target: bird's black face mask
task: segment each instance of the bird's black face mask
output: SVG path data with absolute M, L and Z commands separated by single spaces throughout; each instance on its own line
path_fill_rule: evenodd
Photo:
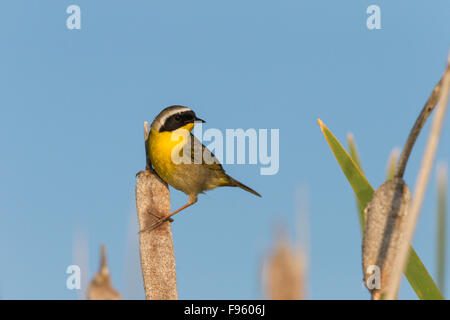
M 161 127 L 159 131 L 159 132 L 168 131 L 173 131 L 189 123 L 194 123 L 192 122 L 198 121 L 204 123 L 205 121 L 196 117 L 195 113 L 192 111 L 183 111 L 185 112 L 178 113 L 173 115 L 166 119 L 164 123 Z

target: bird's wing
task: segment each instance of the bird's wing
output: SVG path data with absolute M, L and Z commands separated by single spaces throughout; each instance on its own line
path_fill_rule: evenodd
M 209 168 L 207 169 L 224 171 L 222 166 L 219 161 L 212 152 L 199 141 L 196 137 L 191 134 L 191 163 L 197 164 L 201 160 L 201 164 Z

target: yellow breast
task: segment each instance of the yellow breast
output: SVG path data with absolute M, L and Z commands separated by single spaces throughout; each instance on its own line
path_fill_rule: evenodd
M 155 170 L 162 179 L 172 185 L 174 171 L 177 165 L 173 158 L 173 154 L 179 152 L 187 142 L 194 124 L 190 123 L 174 131 L 168 131 L 158 132 L 152 128 L 150 132 L 148 144 L 148 150 L 151 162 Z

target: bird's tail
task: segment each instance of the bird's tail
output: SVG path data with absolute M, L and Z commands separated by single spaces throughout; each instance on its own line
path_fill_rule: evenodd
M 261 197 L 261 195 L 257 192 L 249 187 L 236 180 L 229 176 L 227 176 L 228 180 L 227 186 L 233 186 L 242 188 L 242 189 L 247 191 L 259 197 Z

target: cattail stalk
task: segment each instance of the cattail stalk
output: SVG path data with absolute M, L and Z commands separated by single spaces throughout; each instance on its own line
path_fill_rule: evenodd
M 394 266 L 392 278 L 393 282 L 391 286 L 392 290 L 389 290 L 386 295 L 386 299 L 394 299 L 396 298 L 403 271 L 405 269 L 409 253 L 409 246 L 412 240 L 418 218 L 422 205 L 426 189 L 434 159 L 447 106 L 450 80 L 450 56 L 449 54 L 446 71 L 440 82 L 441 84 L 440 100 L 436 112 L 423 156 L 421 166 L 417 177 L 411 206 L 406 219 L 404 233 L 404 240 L 401 244 L 398 251 L 398 261 Z M 399 165 L 396 175 L 402 173 L 405 165 Z M 399 162 L 402 163 L 402 156 Z
M 446 218 L 447 186 L 447 168 L 446 163 L 440 163 L 437 168 L 437 186 L 438 196 L 437 203 L 438 201 L 437 220 L 437 265 L 437 282 L 441 291 L 445 296 L 445 281 L 446 259 Z
M 400 152 L 399 148 L 394 148 L 391 152 L 387 163 L 386 174 L 386 180 L 390 180 L 393 179 L 395 172 L 397 164 L 399 158 Z
M 167 184 L 158 177 L 151 169 L 151 164 L 147 155 L 146 170 L 142 171 L 137 174 L 136 192 L 136 204 L 140 230 L 139 237 L 141 266 L 144 284 L 146 299 L 155 300 L 171 300 L 178 299 L 174 250 L 172 234 L 170 221 L 166 221 L 157 228 L 152 230 L 152 226 L 161 218 L 170 215 L 170 196 Z M 147 146 L 149 133 L 148 128 L 148 123 L 144 122 L 145 144 Z

